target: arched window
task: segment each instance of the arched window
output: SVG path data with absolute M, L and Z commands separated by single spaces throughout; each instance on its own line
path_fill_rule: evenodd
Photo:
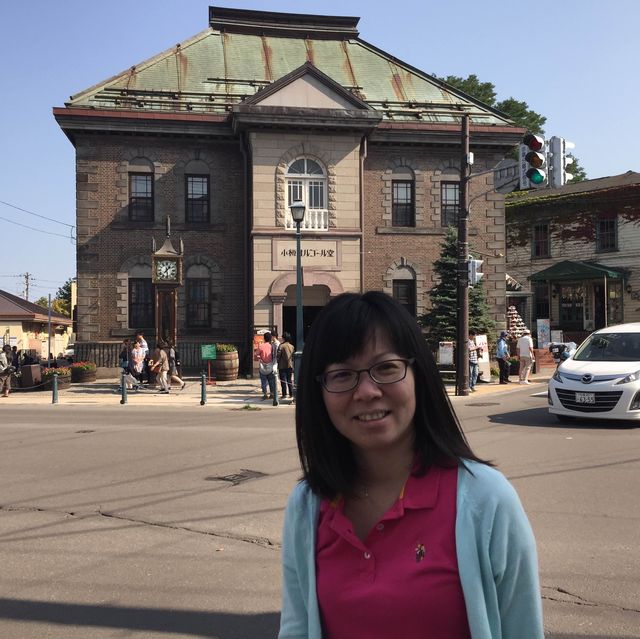
M 285 220 L 286 229 L 295 229 L 296 225 L 291 216 L 289 207 L 293 202 L 302 201 L 306 206 L 305 216 L 301 228 L 313 230 L 328 230 L 327 189 L 327 179 L 325 170 L 317 161 L 309 158 L 298 158 L 289 165 L 286 173 L 287 195 L 287 208 Z

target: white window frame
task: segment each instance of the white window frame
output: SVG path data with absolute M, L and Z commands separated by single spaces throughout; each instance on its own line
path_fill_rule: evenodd
M 296 230 L 296 224 L 291 216 L 290 205 L 296 201 L 302 201 L 306 207 L 304 219 L 301 225 L 302 230 L 325 231 L 329 229 L 327 172 L 321 163 L 314 159 L 305 157 L 299 157 L 292 161 L 287 168 L 285 176 L 286 184 L 287 202 L 285 216 L 285 228 L 289 230 Z M 302 170 L 292 171 L 293 165 Z M 316 168 L 320 169 L 321 173 L 312 169 Z

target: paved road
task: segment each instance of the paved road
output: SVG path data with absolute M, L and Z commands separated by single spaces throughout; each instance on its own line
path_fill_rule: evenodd
M 195 401 L 176 403 L 172 403 L 88 404 L 0 403 L 0 636 L 13 639 L 102 637 L 218 637 L 222 639 L 256 639 L 275 636 L 279 603 L 279 544 L 283 504 L 298 475 L 293 427 L 293 407 L 259 403 L 261 410 L 246 410 L 246 403 L 232 398 L 200 407 Z M 507 392 L 484 392 L 452 400 L 478 453 L 496 461 L 518 488 L 538 538 L 548 638 L 563 639 L 582 637 L 619 639 L 640 636 L 640 555 L 637 531 L 640 515 L 637 494 L 640 460 L 638 428 L 589 426 L 560 427 L 546 414 L 545 398 L 530 396 L 539 387 L 509 388 Z

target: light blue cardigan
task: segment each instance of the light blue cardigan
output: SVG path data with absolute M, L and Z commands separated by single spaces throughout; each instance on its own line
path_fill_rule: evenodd
M 540 593 L 535 542 L 531 528 L 515 490 L 500 472 L 483 464 L 465 460 L 458 473 L 456 529 L 456 546 L 459 571 L 472 639 L 544 639 Z M 281 622 L 279 639 L 321 639 L 322 632 L 316 592 L 315 549 L 320 499 L 312 493 L 306 483 L 302 482 L 295 487 L 288 500 L 285 515 L 283 538 L 283 586 Z

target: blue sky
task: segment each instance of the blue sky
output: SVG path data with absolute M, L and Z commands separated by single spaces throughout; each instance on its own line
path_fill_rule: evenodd
M 514 97 L 547 117 L 545 134 L 562 136 L 575 143 L 575 153 L 591 179 L 640 169 L 640 155 L 636 147 L 639 127 L 635 109 L 640 99 L 636 68 L 640 59 L 637 26 L 640 22 L 640 0 L 549 0 L 506 2 L 502 0 L 396 0 L 390 3 L 343 0 L 247 0 L 240 2 L 225 0 L 216 6 L 318 14 L 360 16 L 360 37 L 429 74 L 466 76 L 473 74 L 495 85 L 498 100 Z M 75 151 L 56 123 L 50 111 L 74 94 L 114 75 L 206 29 L 209 3 L 192 0 L 110 0 L 106 3 L 93 0 L 6 2 L 2 14 L 5 53 L 0 73 L 0 146 L 0 202 L 0 213 L 3 253 L 0 269 L 0 288 L 22 296 L 26 273 L 30 273 L 30 300 L 52 293 L 75 272 L 75 245 L 68 239 L 75 221 Z M 14 206 L 58 221 L 51 222 L 18 210 Z M 13 223 L 26 225 L 55 235 L 29 230 Z

